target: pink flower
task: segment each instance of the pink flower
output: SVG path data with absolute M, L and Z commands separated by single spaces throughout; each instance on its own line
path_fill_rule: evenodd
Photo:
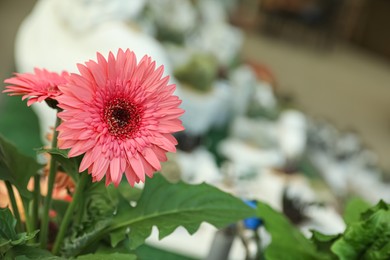
M 35 68 L 33 73 L 25 73 L 21 74 L 19 73 L 15 73 L 16 76 L 5 80 L 4 83 L 9 84 L 13 84 L 7 86 L 3 93 L 8 93 L 12 96 L 17 95 L 23 95 L 22 100 L 29 98 L 27 105 L 29 106 L 34 103 L 49 99 L 56 99 L 61 93 L 58 88 L 58 86 L 66 83 L 66 76 L 68 76 L 68 72 L 62 72 L 60 75 L 54 72 L 50 72 L 45 69 L 41 69 Z
M 68 156 L 73 157 L 84 154 L 79 170 L 81 172 L 88 169 L 88 173 L 92 175 L 94 181 L 100 181 L 105 176 L 107 185 L 112 182 L 117 186 L 125 174 L 130 185 L 145 181 L 145 174 L 150 177 L 161 168 L 160 161 L 166 161 L 166 152 L 175 152 L 177 142 L 172 133 L 183 130 L 180 118 L 184 111 L 178 107 L 181 103 L 178 97 L 173 95 L 176 85 L 168 85 L 169 77 L 162 78 L 163 66 L 156 68 L 150 57 L 145 56 L 138 64 L 134 53 L 128 50 L 124 51 L 119 49 L 116 58 L 110 51 L 108 61 L 97 52 L 97 62 L 89 61 L 85 65 L 77 64 L 80 74 L 71 74 L 68 86 L 59 86 L 63 94 L 58 99 L 59 105 L 64 111 L 58 114 L 63 121 L 57 129 L 59 131 L 58 142 L 61 149 L 70 149 Z

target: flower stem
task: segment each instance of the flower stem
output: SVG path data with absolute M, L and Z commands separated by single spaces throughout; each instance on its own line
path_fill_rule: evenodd
M 46 249 L 47 245 L 48 236 L 49 220 L 49 211 L 51 206 L 52 198 L 52 194 L 57 171 L 57 163 L 53 157 L 54 156 L 51 156 L 50 165 L 50 167 L 48 179 L 48 187 L 46 196 L 44 202 L 43 210 L 42 215 L 42 221 L 41 225 L 40 240 L 41 248 L 42 248 Z M 58 133 L 56 130 L 57 126 L 59 125 L 61 121 L 59 117 L 57 116 L 56 122 L 55 126 L 53 130 L 52 144 L 52 148 L 56 148 L 57 146 L 57 139 Z
M 65 236 L 65 234 L 68 229 L 69 224 L 74 213 L 75 206 L 79 204 L 88 179 L 89 179 L 89 175 L 85 172 L 84 171 L 81 175 L 74 194 L 73 193 L 72 201 L 69 205 L 66 211 L 65 215 L 63 219 L 53 247 L 52 252 L 55 255 L 57 255 L 59 251 L 61 245 Z M 83 208 L 79 208 L 80 211 Z
M 84 197 L 81 197 L 78 202 L 78 207 L 82 210 L 78 210 L 77 214 L 75 216 L 74 220 L 74 224 L 75 226 L 80 225 L 82 221 L 83 213 L 84 213 L 82 209 L 83 209 L 85 204 L 85 200 Z
M 39 228 L 38 217 L 39 212 L 40 196 L 40 174 L 39 176 L 38 174 L 34 176 L 34 182 L 33 201 L 32 222 L 32 223 L 34 230 Z
M 34 230 L 31 219 L 29 212 L 29 202 L 22 198 L 22 202 L 24 209 L 25 215 L 24 213 L 25 218 L 26 228 L 27 232 L 33 232 Z
M 5 181 L 6 186 L 9 196 L 9 197 L 16 220 L 17 218 L 17 223 L 16 228 L 17 232 L 23 232 L 23 224 L 21 220 L 20 213 L 17 204 L 14 192 L 11 184 L 9 181 Z

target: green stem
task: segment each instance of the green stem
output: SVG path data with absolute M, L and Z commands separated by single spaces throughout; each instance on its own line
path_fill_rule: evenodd
M 23 232 L 23 224 L 21 220 L 20 213 L 17 204 L 14 192 L 11 184 L 9 181 L 5 181 L 6 186 L 9 196 L 10 201 L 12 206 L 13 212 L 17 220 L 17 224 L 16 228 L 17 232 Z
M 84 213 L 83 210 L 78 210 L 76 216 L 75 214 L 74 225 L 76 226 L 80 224 L 82 220 L 83 214 Z M 85 204 L 85 202 L 84 197 L 80 197 L 79 202 L 78 200 L 78 205 L 79 209 L 83 209 Z
M 84 171 L 81 175 L 74 194 L 73 193 L 72 201 L 69 205 L 67 209 L 64 217 L 60 226 L 55 242 L 52 251 L 53 255 L 57 255 L 66 233 L 68 229 L 69 224 L 71 220 L 74 215 L 74 211 L 75 207 L 79 204 L 80 200 L 82 197 L 84 189 L 86 184 L 89 179 L 89 175 L 85 172 Z M 79 208 L 80 211 L 83 208 Z
M 32 222 L 32 223 L 34 230 L 38 229 L 39 227 L 38 219 L 40 200 L 40 174 L 39 176 L 38 174 L 34 176 L 34 182 L 33 201 Z
M 22 202 L 24 209 L 25 215 L 24 213 L 25 218 L 26 228 L 27 232 L 33 232 L 34 230 L 29 212 L 29 202 L 22 198 Z
M 261 241 L 262 243 L 261 238 L 258 231 L 259 231 L 258 229 L 254 231 L 255 238 L 257 249 L 256 258 L 254 259 L 264 259 L 262 250 Z
M 46 249 L 47 247 L 48 233 L 49 225 L 49 211 L 51 207 L 52 198 L 52 194 L 55 180 L 57 171 L 57 163 L 54 158 L 55 157 L 51 156 L 50 165 L 50 167 L 48 179 L 48 187 L 46 196 L 44 202 L 43 210 L 42 215 L 42 221 L 41 225 L 40 240 L 41 248 L 42 248 Z M 61 121 L 59 117 L 57 116 L 55 127 L 53 130 L 52 144 L 52 148 L 56 148 L 57 146 L 57 139 L 58 133 L 56 130 L 57 126 L 59 125 Z

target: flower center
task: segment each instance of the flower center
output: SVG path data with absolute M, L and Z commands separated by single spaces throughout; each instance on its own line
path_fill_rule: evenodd
M 108 102 L 104 109 L 103 117 L 108 127 L 108 131 L 113 135 L 118 138 L 127 138 L 132 137 L 135 132 L 139 129 L 141 118 L 140 112 L 137 106 L 128 101 L 124 99 L 117 98 Z

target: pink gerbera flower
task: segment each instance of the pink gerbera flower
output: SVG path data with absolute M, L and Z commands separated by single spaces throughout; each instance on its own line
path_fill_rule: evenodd
M 178 117 L 185 112 L 178 107 L 181 103 L 178 97 L 173 95 L 176 85 L 168 85 L 169 76 L 162 78 L 163 66 L 156 68 L 150 57 L 145 56 L 138 64 L 134 53 L 128 50 L 124 51 L 120 49 L 115 57 L 110 51 L 108 61 L 99 53 L 97 53 L 97 62 L 89 61 L 85 65 L 78 64 L 79 74 L 71 74 L 68 85 L 59 88 L 63 93 L 58 99 L 60 108 L 64 110 L 57 115 L 64 121 L 57 129 L 59 133 L 58 140 L 60 148 L 65 149 L 71 148 L 68 155 L 72 157 L 84 154 L 79 170 L 81 172 L 87 169 L 92 176 L 94 181 L 99 181 L 105 176 L 107 185 L 112 182 L 117 186 L 121 180 L 124 173 L 132 187 L 136 183 L 145 181 L 145 174 L 151 178 L 153 173 L 161 168 L 160 162 L 166 160 L 166 152 L 174 152 L 177 142 L 172 133 L 183 130 L 182 124 Z
M 23 95 L 22 100 L 29 98 L 27 105 L 29 106 L 36 102 L 40 102 L 44 100 L 52 99 L 55 100 L 61 93 L 58 88 L 58 86 L 66 83 L 66 76 L 68 76 L 68 72 L 63 72 L 60 74 L 54 72 L 50 72 L 45 69 L 41 69 L 35 68 L 33 73 L 15 73 L 16 76 L 5 80 L 4 83 L 13 85 L 7 86 L 3 93 L 9 93 L 10 96 L 17 95 Z

